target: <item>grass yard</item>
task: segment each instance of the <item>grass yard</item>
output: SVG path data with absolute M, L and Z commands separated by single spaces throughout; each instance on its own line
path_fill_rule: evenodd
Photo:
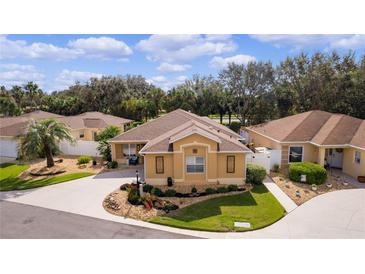
M 277 221 L 284 216 L 285 210 L 272 194 L 270 193 L 264 185 L 259 185 L 254 187 L 251 191 L 236 195 L 214 198 L 180 209 L 165 216 L 154 217 L 150 222 L 174 227 L 197 230 L 222 232 L 233 231 L 243 231 L 259 229 L 269 225 Z M 251 228 L 238 228 L 234 227 L 234 221 L 242 221 L 251 223 Z
M 0 165 L 0 191 L 22 190 L 40 187 L 69 181 L 80 178 L 93 175 L 93 173 L 88 172 L 84 172 L 68 174 L 43 179 L 35 180 L 26 180 L 17 178 L 22 172 L 29 168 L 29 165 L 22 165 L 14 164 L 4 163 Z

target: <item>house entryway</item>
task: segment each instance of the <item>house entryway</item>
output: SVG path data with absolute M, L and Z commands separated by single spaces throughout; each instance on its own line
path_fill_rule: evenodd
M 331 149 L 326 149 L 326 158 L 328 165 L 332 168 L 337 168 L 342 169 L 343 163 L 343 149 L 341 148 L 329 148 Z

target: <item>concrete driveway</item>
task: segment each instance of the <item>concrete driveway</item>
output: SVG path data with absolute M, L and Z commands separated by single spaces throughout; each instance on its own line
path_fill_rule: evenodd
M 46 187 L 23 191 L 0 192 L 0 199 L 9 201 L 58 210 L 116 222 L 134 225 L 197 237 L 210 238 L 365 238 L 365 189 L 356 189 L 337 191 L 317 196 L 292 211 L 276 223 L 264 229 L 241 233 L 217 233 L 193 231 L 162 226 L 117 216 L 107 213 L 102 206 L 102 202 L 106 195 L 116 189 L 125 182 L 129 182 L 135 178 L 135 169 L 126 170 L 106 173 Z

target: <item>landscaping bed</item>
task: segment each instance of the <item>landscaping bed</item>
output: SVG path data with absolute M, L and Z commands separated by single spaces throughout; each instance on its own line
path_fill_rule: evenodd
M 94 166 L 91 159 L 89 163 L 78 165 L 78 156 L 60 156 L 55 158 L 55 165 L 49 169 L 46 165 L 46 161 L 43 159 L 38 159 L 31 161 L 25 163 L 30 167 L 22 173 L 19 178 L 28 180 L 29 179 L 44 179 L 52 175 L 61 174 L 70 174 L 82 172 L 93 173 L 98 173 L 102 172 L 107 169 L 104 165 L 103 161 L 99 158 Z
M 355 187 L 350 184 L 344 185 L 345 181 L 340 176 L 332 175 L 328 175 L 326 182 L 322 184 L 313 187 L 318 188 L 315 190 L 312 189 L 312 185 L 304 183 L 296 182 L 292 181 L 283 174 L 271 172 L 271 177 L 276 184 L 298 205 L 300 205 L 314 197 L 318 196 L 318 195 L 333 191 L 345 189 L 351 189 Z M 330 183 L 331 187 L 327 186 Z
M 153 207 L 147 210 L 144 205 L 132 205 L 128 200 L 128 191 L 124 190 L 118 190 L 111 193 L 104 199 L 103 204 L 104 209 L 110 213 L 116 215 L 145 221 L 157 216 L 165 215 L 167 212 L 161 209 L 159 210 Z M 250 185 L 245 185 L 244 189 L 239 190 L 232 192 L 220 193 L 191 197 L 187 196 L 191 194 L 191 190 L 195 186 L 183 186 L 165 187 L 163 186 L 159 187 L 165 194 L 167 190 L 172 190 L 172 189 L 178 193 L 182 193 L 186 194 L 185 197 L 157 197 L 153 198 L 163 201 L 166 201 L 167 203 L 176 205 L 180 208 L 217 197 L 233 195 L 235 193 L 241 193 L 248 191 L 252 188 Z M 206 188 L 216 189 L 223 186 L 221 185 L 207 185 L 196 187 L 197 193 L 203 193 Z M 198 195 L 200 194 L 193 194 Z

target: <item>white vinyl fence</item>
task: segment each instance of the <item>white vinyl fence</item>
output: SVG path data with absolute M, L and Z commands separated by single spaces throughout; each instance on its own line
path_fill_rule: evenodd
M 246 159 L 248 164 L 249 163 L 253 163 L 261 166 L 265 168 L 266 172 L 269 173 L 272 168 L 273 168 L 276 163 L 280 166 L 281 160 L 281 150 L 268 150 L 265 152 L 261 152 L 252 154 L 248 154 Z
M 18 139 L 2 138 L 0 140 L 0 156 L 3 157 L 16 158 L 18 153 L 17 149 L 18 145 Z
M 79 155 L 96 156 L 100 156 L 99 152 L 97 149 L 98 143 L 93 141 L 89 141 L 77 140 L 75 144 L 73 145 L 67 142 L 61 142 L 60 145 L 60 149 L 64 155 Z

